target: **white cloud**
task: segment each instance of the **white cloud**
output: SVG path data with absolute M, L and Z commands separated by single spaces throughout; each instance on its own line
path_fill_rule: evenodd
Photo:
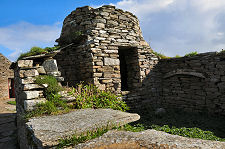
M 33 46 L 38 46 L 43 47 L 48 46 L 52 46 L 55 44 L 55 40 L 59 37 L 61 29 L 61 24 L 57 23 L 56 23 L 52 25 L 34 25 L 30 23 L 25 22 L 21 22 L 19 23 L 0 28 L 0 45 L 4 47 L 13 51 L 11 55 L 8 57 L 12 60 L 15 60 L 21 52 L 24 52 L 29 49 Z
M 116 4 L 116 6 L 132 12 L 139 15 L 140 16 L 146 15 L 146 14 L 154 12 L 158 12 L 168 7 L 174 3 L 176 1 L 174 0 L 122 0 Z
M 122 0 L 114 5 L 118 7 L 129 11 L 137 15 L 140 20 L 141 27 L 146 41 L 150 40 L 150 44 L 153 49 L 157 51 L 168 55 L 169 56 L 173 56 L 177 54 L 183 55 L 196 49 L 199 52 L 217 51 L 225 48 L 225 36 L 224 32 L 225 28 L 225 15 L 224 11 L 225 5 L 225 0 Z

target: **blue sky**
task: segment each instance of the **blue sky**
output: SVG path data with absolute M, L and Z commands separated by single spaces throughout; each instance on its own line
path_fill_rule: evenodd
M 190 52 L 195 51 L 201 52 L 218 51 L 225 48 L 225 0 L 109 0 L 111 1 L 103 0 L 39 0 L 0 0 L 0 53 L 2 53 L 11 60 L 14 61 L 21 52 L 25 52 L 33 46 L 39 46 L 41 47 L 52 46 L 56 43 L 54 42 L 59 36 L 64 18 L 72 11 L 79 7 L 87 5 L 97 7 L 106 4 L 112 4 L 119 8 L 130 11 L 139 17 L 140 22 L 143 34 L 146 41 L 149 42 L 153 50 L 160 52 L 168 56 L 183 55 Z

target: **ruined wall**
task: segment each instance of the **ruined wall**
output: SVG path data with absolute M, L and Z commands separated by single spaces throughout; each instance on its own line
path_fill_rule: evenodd
M 11 67 L 14 69 L 15 83 L 16 108 L 17 112 L 17 123 L 18 141 L 20 145 L 20 148 L 29 148 L 28 146 L 30 145 L 28 141 L 31 136 L 29 135 L 30 131 L 25 124 L 25 120 L 24 115 L 27 111 L 34 110 L 34 106 L 39 103 L 43 103 L 47 101 L 46 100 L 44 96 L 44 88 L 47 87 L 47 84 L 43 85 L 39 85 L 35 83 L 36 77 L 40 76 L 41 75 L 51 75 L 55 77 L 59 82 L 64 80 L 61 76 L 60 78 L 61 73 L 58 71 L 57 62 L 52 57 L 52 52 L 50 55 L 46 54 L 28 57 L 27 57 L 22 60 L 20 60 L 15 63 L 13 63 Z
M 138 101 L 142 103 L 141 105 L 151 104 L 160 107 L 181 109 L 185 111 L 200 112 L 223 115 L 225 115 L 225 70 L 224 72 L 225 64 L 225 53 L 219 53 L 213 52 L 211 53 L 205 53 L 190 57 L 175 58 L 169 59 L 161 59 L 158 63 L 153 69 L 143 82 L 145 85 L 141 89 L 139 99 Z
M 0 53 L 0 100 L 3 99 L 8 99 L 9 97 L 9 80 L 7 79 L 13 79 L 14 75 L 13 77 L 13 71 L 9 69 L 9 68 L 11 64 L 11 62 L 5 57 Z
M 152 64 L 156 58 L 148 44 L 144 41 L 137 17 L 130 13 L 114 7 L 106 5 L 96 9 L 89 7 L 84 7 L 78 8 L 69 15 L 64 21 L 62 31 L 60 38 L 56 40 L 61 47 L 73 43 L 78 47 L 83 46 L 83 52 L 81 48 L 69 47 L 63 51 L 68 51 L 56 56 L 57 61 L 59 62 L 60 70 L 65 79 L 70 84 L 75 84 L 78 80 L 82 81 L 91 80 L 99 89 L 112 91 L 117 93 L 121 92 L 121 78 L 129 79 L 124 81 L 127 85 L 123 91 L 130 91 L 135 88 L 142 86 L 142 81 L 150 71 Z M 121 76 L 121 61 L 124 60 L 127 71 L 125 75 Z M 83 78 L 77 77 L 85 75 L 87 71 L 87 77 Z M 74 79 L 70 79 L 67 77 L 74 77 Z M 121 60 L 122 56 L 123 60 Z M 87 65 L 83 64 L 87 63 Z

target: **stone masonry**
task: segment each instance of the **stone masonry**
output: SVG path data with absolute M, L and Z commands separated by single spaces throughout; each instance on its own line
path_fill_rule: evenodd
M 9 97 L 9 81 L 11 81 L 12 80 L 14 76 L 13 75 L 13 71 L 9 69 L 9 68 L 11 64 L 11 62 L 5 57 L 0 53 L 0 100 L 3 99 L 8 99 Z
M 40 55 L 27 57 L 21 60 L 19 60 L 15 63 L 13 63 L 11 67 L 14 69 L 15 82 L 15 86 L 16 90 L 15 89 L 16 100 L 17 120 L 18 134 L 19 138 L 18 139 L 20 146 L 20 148 L 27 148 L 23 145 L 27 144 L 26 140 L 27 134 L 25 122 L 23 117 L 25 113 L 26 112 L 34 109 L 34 107 L 37 103 L 41 103 L 46 102 L 46 100 L 43 94 L 44 88 L 47 87 L 44 83 L 42 86 L 35 84 L 36 77 L 40 75 L 51 75 L 55 77 L 59 82 L 64 80 L 62 79 L 60 71 L 58 71 L 57 63 L 55 59 L 51 58 L 58 52 L 56 50 L 56 52 L 48 54 L 44 54 Z
M 35 84 L 35 77 L 42 75 L 50 75 L 55 76 L 62 85 L 73 86 L 82 81 L 96 85 L 100 90 L 109 90 L 115 93 L 126 95 L 126 100 L 132 110 L 142 110 L 144 105 L 154 105 L 160 108 L 176 108 L 187 111 L 225 115 L 225 73 L 224 69 L 225 65 L 225 52 L 217 53 L 207 53 L 189 57 L 166 59 L 160 59 L 152 53 L 150 46 L 144 41 L 137 17 L 130 13 L 117 8 L 107 5 L 95 9 L 87 6 L 78 8 L 65 18 L 63 25 L 62 32 L 59 39 L 56 40 L 61 48 L 60 50 L 52 53 L 38 55 L 24 58 L 10 66 L 14 68 L 17 109 L 17 123 L 20 148 L 27 148 L 27 145 L 33 145 L 31 140 L 43 143 L 34 133 L 36 131 L 31 128 L 37 123 L 27 125 L 22 116 L 25 112 L 33 109 L 35 104 L 47 101 L 44 97 L 43 92 L 45 85 L 41 86 Z M 44 121 L 41 117 L 37 128 L 50 118 L 45 116 Z M 50 123 L 46 123 L 50 130 L 55 131 Z M 55 119 L 57 119 L 61 116 L 54 116 L 51 121 L 55 123 Z M 155 136 L 151 131 L 149 137 Z M 71 118 L 65 118 L 69 120 L 75 117 L 72 114 Z M 67 125 L 74 126 L 65 121 Z M 186 140 L 190 143 L 190 138 Z M 66 130 L 67 126 L 62 128 Z M 43 132 L 46 130 L 44 126 Z M 96 114 L 101 117 L 101 114 Z
M 225 52 L 216 53 L 218 52 L 212 52 L 210 53 L 204 53 L 200 54 L 190 57 L 186 57 L 166 59 L 161 59 L 158 63 L 151 71 L 144 80 L 143 83 L 144 84 L 142 88 L 137 90 L 139 97 L 134 104 L 140 107 L 144 105 L 155 105 L 159 107 L 181 109 L 185 111 L 197 112 L 214 114 L 219 115 L 225 115 L 225 70 L 224 72 L 225 64 Z
M 60 38 L 56 40 L 61 47 L 68 45 L 72 45 L 60 52 L 55 58 L 58 63 L 59 69 L 62 73 L 62 75 L 65 79 L 64 85 L 73 86 L 81 81 L 92 83 L 103 90 L 109 90 L 118 93 L 122 91 L 129 91 L 142 86 L 142 81 L 159 59 L 153 55 L 149 45 L 144 41 L 137 17 L 130 13 L 116 8 L 113 6 L 106 5 L 96 9 L 86 6 L 87 7 L 78 8 L 69 15 L 68 15 L 64 21 L 62 31 Z

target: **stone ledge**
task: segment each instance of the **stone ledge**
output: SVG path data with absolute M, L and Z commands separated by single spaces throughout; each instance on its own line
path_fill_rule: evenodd
M 136 148 L 147 149 L 151 148 L 158 149 L 164 148 L 169 149 L 224 149 L 225 147 L 225 142 L 222 142 L 205 140 L 189 138 L 173 135 L 163 132 L 149 129 L 141 132 L 116 131 L 110 131 L 98 138 L 94 139 L 82 144 L 80 144 L 74 147 L 74 148 L 79 149 L 89 149 L 110 148 L 121 148 L 125 149 Z
M 140 119 L 140 116 L 137 114 L 133 114 L 110 109 L 81 109 L 65 114 L 61 115 L 47 116 L 36 118 L 30 119 L 26 124 L 28 129 L 32 134 L 33 138 L 32 142 L 41 148 L 56 145 L 58 144 L 57 140 L 64 137 L 68 137 L 74 134 L 79 134 L 99 128 L 106 127 L 109 125 L 123 125 Z

